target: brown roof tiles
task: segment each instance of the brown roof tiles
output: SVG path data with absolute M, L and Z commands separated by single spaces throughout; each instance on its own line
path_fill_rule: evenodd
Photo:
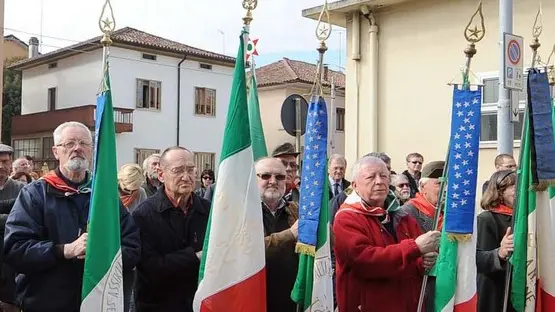
M 300 82 L 312 84 L 316 77 L 316 73 L 317 69 L 316 65 L 301 61 L 284 58 L 284 59 L 261 67 L 256 69 L 257 87 L 263 87 L 288 83 Z M 345 87 L 345 75 L 340 72 L 329 70 L 328 73 L 328 79 L 323 83 L 329 87 L 332 76 L 337 87 Z

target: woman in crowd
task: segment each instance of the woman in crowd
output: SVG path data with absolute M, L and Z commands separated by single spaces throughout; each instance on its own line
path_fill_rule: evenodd
M 118 183 L 119 189 L 120 199 L 125 207 L 131 212 L 143 201 L 147 198 L 145 190 L 141 186 L 145 179 L 142 170 L 140 166 L 136 164 L 126 164 L 121 167 L 118 173 Z
M 201 184 L 200 188 L 195 191 L 198 196 L 201 197 L 205 197 L 206 192 L 215 181 L 215 175 L 212 169 L 206 169 L 202 171 L 201 176 Z
M 516 175 L 513 171 L 498 171 L 491 176 L 488 186 L 482 198 L 481 205 L 484 210 L 477 218 L 477 231 L 478 237 L 477 246 L 478 294 L 478 312 L 503 312 L 503 305 L 506 275 L 506 264 L 513 249 L 513 237 L 511 227 L 515 191 Z M 509 304 L 508 311 L 515 311 Z

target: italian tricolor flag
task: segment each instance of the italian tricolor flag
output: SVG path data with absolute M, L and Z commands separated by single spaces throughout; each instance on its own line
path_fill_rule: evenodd
M 532 148 L 530 140 L 530 123 L 528 118 L 525 123 L 525 134 L 522 141 L 521 164 L 518 185 L 519 196 L 514 218 L 514 243 L 515 249 L 511 261 L 513 266 L 511 290 L 511 302 L 515 310 L 519 312 L 546 312 L 555 311 L 555 189 L 551 187 L 544 191 L 535 191 L 531 189 L 532 181 Z
M 265 312 L 266 306 L 265 252 L 261 202 L 257 184 L 249 125 L 244 54 L 244 33 L 240 38 L 240 44 L 235 67 L 229 108 L 225 130 L 218 177 L 204 245 L 199 276 L 199 286 L 194 298 L 193 309 L 197 312 Z
M 120 202 L 117 181 L 116 141 L 115 136 L 114 114 L 109 77 L 108 66 L 107 64 L 103 84 L 103 89 L 97 99 L 95 130 L 96 135 L 93 176 L 88 231 L 88 236 L 82 290 L 82 298 L 81 311 L 88 312 L 124 312 L 122 263 L 120 237 Z
M 436 284 L 435 312 L 476 312 L 477 296 L 476 242 L 477 236 L 474 232 L 468 241 L 458 241 L 449 237 L 449 234 L 443 231 L 440 244 L 439 258 L 435 268 L 437 273 Z M 474 229 L 476 229 L 476 217 L 474 217 Z

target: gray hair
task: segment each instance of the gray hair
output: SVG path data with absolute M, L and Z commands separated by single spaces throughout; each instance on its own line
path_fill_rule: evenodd
M 89 128 L 82 123 L 74 121 L 69 121 L 61 124 L 54 130 L 53 135 L 54 145 L 58 145 L 61 143 L 61 139 L 62 133 L 66 128 L 71 127 L 78 127 L 86 130 L 90 139 L 91 139 L 92 142 L 92 134 Z
M 15 172 L 18 167 L 19 167 L 21 162 L 26 161 L 24 162 L 28 162 L 28 160 L 26 158 L 22 157 L 20 158 L 19 158 L 13 161 L 12 166 L 12 170 Z
M 347 163 L 346 159 L 343 155 L 339 154 L 334 154 L 329 158 L 328 165 L 328 166 L 332 164 L 331 163 L 335 160 L 338 160 L 343 162 L 344 166 L 347 167 Z
M 396 174 L 391 176 L 391 182 L 394 186 L 395 185 L 403 181 L 404 181 L 408 182 L 408 178 L 403 174 Z
M 431 179 L 432 178 L 423 177 L 421 179 L 420 177 L 418 184 L 419 182 L 419 188 L 421 188 L 428 183 Z
M 160 159 L 160 154 L 155 153 L 148 156 L 143 162 L 142 166 L 143 170 L 143 174 L 146 176 L 149 171 L 150 167 L 149 169 L 150 162 L 152 158 L 156 158 Z
M 382 152 L 372 152 L 370 153 L 365 155 L 364 157 L 368 156 L 372 156 L 378 158 L 384 162 L 385 164 L 391 163 L 391 158 L 386 154 Z
M 381 159 L 377 157 L 373 156 L 365 155 L 367 156 L 364 156 L 356 162 L 353 166 L 352 172 L 353 180 L 356 180 L 360 174 L 361 169 L 365 166 L 373 164 L 383 165 L 387 170 L 387 166 L 385 162 Z

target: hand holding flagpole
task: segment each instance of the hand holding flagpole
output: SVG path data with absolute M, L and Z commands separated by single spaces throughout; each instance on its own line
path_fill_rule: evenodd
M 480 41 L 484 38 L 486 31 L 484 18 L 482 10 L 482 2 L 480 1 L 479 5 L 466 26 L 464 32 L 464 36 L 468 43 L 468 46 L 464 49 L 464 53 L 466 56 L 465 69 L 464 67 L 462 88 L 466 90 L 470 90 L 470 79 L 469 79 L 471 60 L 477 52 L 476 43 Z M 446 195 L 445 188 L 447 184 L 446 178 L 448 173 L 451 142 L 449 142 L 443 171 L 443 175 L 440 179 L 440 184 L 439 197 L 436 206 L 432 230 L 436 230 L 439 225 L 439 221 Z M 425 274 L 423 278 L 417 310 L 417 312 L 421 312 L 423 308 L 427 285 L 429 275 Z M 478 17 L 479 21 L 474 20 Z

